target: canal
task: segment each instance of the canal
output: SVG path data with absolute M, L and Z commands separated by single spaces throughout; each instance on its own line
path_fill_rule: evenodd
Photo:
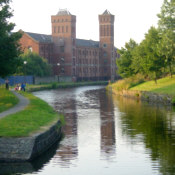
M 63 139 L 52 147 L 48 152 L 32 162 L 20 163 L 12 164 L 8 163 L 0 164 L 0 174 L 21 174 L 52 175 L 111 175 L 117 174 L 122 175 L 131 175 L 175 174 L 175 108 L 156 104 L 149 104 L 134 100 L 116 96 L 106 92 L 105 88 L 101 86 L 89 86 L 67 89 L 63 89 L 35 92 L 34 94 L 49 103 L 55 110 L 63 112 L 65 115 L 66 124 L 63 129 L 64 135 Z

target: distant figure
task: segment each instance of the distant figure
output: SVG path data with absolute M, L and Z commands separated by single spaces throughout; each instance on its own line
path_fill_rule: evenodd
M 6 90 L 9 90 L 9 80 L 7 78 L 5 81 Z
M 17 91 L 21 90 L 21 88 L 19 84 L 17 84 L 15 88 L 16 92 Z
M 22 83 L 21 86 L 21 90 L 25 91 L 25 83 Z

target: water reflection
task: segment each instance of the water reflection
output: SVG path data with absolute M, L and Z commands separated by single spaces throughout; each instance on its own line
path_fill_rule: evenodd
M 107 92 L 102 92 L 104 93 L 100 93 L 99 97 L 100 109 L 101 128 L 101 148 L 102 158 L 109 160 L 114 156 L 115 156 L 115 126 L 114 113 L 114 109 L 113 102 L 112 97 L 111 99 L 112 94 L 107 94 Z
M 153 169 L 158 169 L 161 174 L 175 174 L 175 119 L 174 108 L 166 106 L 158 105 L 151 105 L 137 101 L 137 102 L 133 100 L 125 98 L 113 96 L 113 101 L 114 99 L 115 104 L 123 114 L 121 118 L 122 132 L 123 135 L 127 135 L 130 139 L 130 144 L 135 144 L 140 141 L 144 143 L 146 149 L 150 156 L 152 163 Z
M 175 108 L 157 105 L 152 105 L 129 99 L 115 96 L 106 92 L 103 87 L 93 86 L 95 87 L 85 87 L 69 89 L 56 90 L 36 92 L 34 94 L 45 100 L 58 111 L 62 111 L 65 115 L 66 124 L 63 129 L 64 133 L 64 139 L 54 148 L 49 156 L 46 155 L 30 163 L 12 165 L 7 163 L 4 170 L 3 164 L 0 164 L 0 170 L 1 174 L 5 173 L 8 169 L 8 174 L 13 174 L 18 173 L 23 174 L 27 173 L 41 175 L 50 174 L 55 175 L 60 174 L 64 175 L 75 174 L 80 174 L 87 175 L 92 174 L 97 175 L 101 174 L 106 175 L 121 174 L 132 174 L 136 175 L 145 174 L 175 174 Z M 20 167 L 23 167 L 21 171 Z

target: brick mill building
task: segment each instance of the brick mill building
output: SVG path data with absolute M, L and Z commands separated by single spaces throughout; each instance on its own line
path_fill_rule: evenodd
M 114 46 L 114 16 L 107 10 L 101 15 L 99 15 L 99 41 L 79 39 L 76 38 L 76 16 L 72 15 L 69 11 L 65 10 L 60 10 L 57 14 L 51 17 L 52 31 L 52 35 L 38 34 L 34 33 L 24 32 L 20 42 L 24 51 L 24 52 L 28 50 L 38 53 L 42 57 L 46 58 L 53 68 L 54 75 L 58 75 L 60 80 L 63 81 L 102 80 L 114 80 L 116 77 L 116 59 L 119 55 L 117 54 L 117 50 Z

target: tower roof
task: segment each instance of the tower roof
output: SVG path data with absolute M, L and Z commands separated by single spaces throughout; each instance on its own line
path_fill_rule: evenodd
M 71 13 L 66 9 L 59 9 L 58 13 L 55 15 L 60 16 L 71 15 Z
M 102 15 L 111 15 L 111 13 L 106 9 L 103 13 Z

